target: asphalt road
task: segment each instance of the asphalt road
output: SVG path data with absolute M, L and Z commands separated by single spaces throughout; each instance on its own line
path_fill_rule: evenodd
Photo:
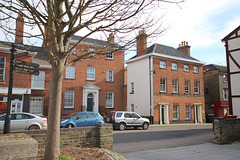
M 135 152 L 137 151 L 148 150 L 166 148 L 193 145 L 207 143 L 211 142 L 212 130 L 212 125 L 208 124 L 199 125 L 195 125 L 191 124 L 192 125 L 178 125 L 156 126 L 152 126 L 147 130 L 138 129 L 138 130 L 129 129 L 125 131 L 114 131 L 113 136 L 113 143 L 114 143 L 113 147 L 114 151 L 121 154 L 122 153 Z

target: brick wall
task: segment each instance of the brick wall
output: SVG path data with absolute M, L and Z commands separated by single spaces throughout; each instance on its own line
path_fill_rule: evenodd
M 212 142 L 218 144 L 227 144 L 236 141 L 240 141 L 240 119 L 231 119 L 219 118 L 215 118 L 213 123 L 213 127 Z
M 84 147 L 91 147 L 106 148 L 110 150 L 113 150 L 113 129 L 111 124 L 97 124 L 93 127 L 82 127 L 67 129 L 69 128 L 62 128 L 61 131 L 60 139 L 61 147 L 71 146 Z M 34 138 L 37 142 L 38 140 L 38 148 L 43 148 L 45 147 L 46 137 L 46 130 L 41 130 L 39 131 L 27 131 L 23 132 Z

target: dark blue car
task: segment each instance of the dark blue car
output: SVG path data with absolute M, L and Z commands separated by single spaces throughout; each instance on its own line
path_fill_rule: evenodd
M 60 127 L 63 128 L 69 128 L 78 127 L 93 126 L 97 123 L 104 123 L 104 120 L 102 116 L 97 112 L 76 112 L 69 115 L 62 119 L 61 120 Z

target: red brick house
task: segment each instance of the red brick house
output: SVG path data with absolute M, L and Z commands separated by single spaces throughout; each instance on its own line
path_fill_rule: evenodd
M 114 52 L 106 51 L 106 54 L 94 57 L 81 61 L 79 61 L 65 69 L 62 87 L 62 104 L 61 111 L 62 115 L 70 114 L 70 113 L 82 111 L 92 111 L 109 113 L 112 110 L 125 110 L 123 93 L 124 87 L 124 50 L 120 50 Z M 26 51 L 33 54 L 21 58 L 22 60 L 39 64 L 40 71 L 40 75 L 33 75 L 14 73 L 13 92 L 13 100 L 19 101 L 20 110 L 18 110 L 38 114 L 47 115 L 48 109 L 51 72 L 51 67 L 48 56 L 46 55 L 44 47 L 40 47 L 23 45 L 19 45 L 17 50 Z M 0 102 L 4 105 L 6 102 L 6 97 L 8 85 L 8 79 L 10 52 L 9 50 L 11 45 L 9 43 L 1 42 L 0 46 L 2 50 L 0 50 L 1 72 L 2 79 L 0 81 Z M 86 38 L 77 46 L 70 58 L 71 59 L 76 55 L 80 55 L 92 51 L 108 41 Z M 16 43 L 23 44 L 23 36 L 20 34 L 16 34 Z M 71 42 L 72 45 L 78 41 L 82 37 L 78 36 L 74 36 Z M 114 44 L 114 38 L 110 33 L 109 41 Z M 19 30 L 23 29 L 23 24 L 21 20 L 17 26 L 22 26 Z M 23 32 L 15 32 L 19 33 Z
M 142 116 L 149 117 L 153 123 L 163 124 L 189 122 L 201 123 L 205 121 L 204 89 L 203 76 L 203 63 L 190 56 L 190 46 L 185 41 L 180 45 L 178 49 L 156 43 L 147 48 L 146 40 L 147 36 L 145 32 L 141 31 L 137 37 L 137 55 L 127 61 L 127 110 L 131 111 L 135 111 L 142 115 Z

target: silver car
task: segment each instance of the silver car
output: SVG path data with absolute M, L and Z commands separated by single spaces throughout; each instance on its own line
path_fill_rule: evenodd
M 12 113 L 11 116 L 10 126 L 10 130 L 25 130 L 42 129 L 47 129 L 47 118 L 40 117 L 36 115 L 28 113 L 22 112 L 20 113 Z M 4 130 L 5 116 L 6 116 L 5 114 L 0 116 L 0 131 L 2 131 Z
M 114 130 L 116 128 L 121 130 L 125 130 L 127 126 L 128 127 L 134 127 L 136 130 L 139 127 L 141 127 L 146 130 L 147 129 L 149 128 L 150 120 L 146 118 L 142 118 L 141 116 L 134 112 L 120 111 L 118 111 L 114 113 L 113 118 L 113 126 Z

